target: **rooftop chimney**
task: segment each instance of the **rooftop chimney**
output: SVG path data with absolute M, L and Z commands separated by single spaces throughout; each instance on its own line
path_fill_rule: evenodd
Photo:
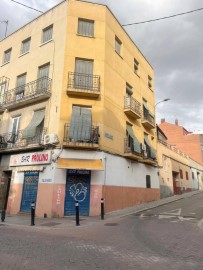
M 161 124 L 165 122 L 165 119 L 163 117 L 161 120 Z
M 175 125 L 179 126 L 178 125 L 178 119 L 175 119 Z

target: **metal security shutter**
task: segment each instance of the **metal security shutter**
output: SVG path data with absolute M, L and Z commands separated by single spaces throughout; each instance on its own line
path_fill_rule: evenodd
M 31 202 L 35 202 L 36 203 L 38 187 L 39 173 L 40 172 L 25 172 L 24 175 L 24 180 L 22 196 L 21 202 L 21 206 L 20 211 L 23 212 L 30 212 L 30 206 Z
M 38 110 L 40 111 L 35 111 L 31 121 L 28 126 L 24 129 L 22 135 L 22 139 L 33 138 L 36 134 L 36 130 L 37 128 L 42 122 L 44 120 L 45 112 L 44 110 Z
M 75 64 L 75 71 L 74 86 L 75 88 L 88 89 L 92 89 L 93 87 L 93 61 L 89 60 L 76 59 Z
M 65 200 L 64 211 L 64 215 L 67 216 L 71 215 L 75 215 L 75 202 L 76 200 L 80 203 L 79 204 L 80 215 L 84 216 L 88 216 L 89 214 L 90 200 L 90 187 L 91 171 L 79 170 L 67 170 L 66 189 Z
M 139 153 L 140 155 L 141 151 L 141 144 L 134 134 L 132 127 L 129 125 L 126 126 L 127 130 L 127 131 L 130 136 L 133 140 L 133 146 L 134 152 Z

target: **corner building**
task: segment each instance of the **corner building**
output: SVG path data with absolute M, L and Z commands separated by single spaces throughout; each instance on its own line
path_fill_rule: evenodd
M 81 215 L 98 215 L 100 211 L 100 199 L 105 198 L 105 211 L 110 212 L 144 202 L 158 199 L 160 195 L 157 170 L 154 95 L 154 78 L 153 69 L 114 16 L 107 6 L 83 1 L 64 1 L 1 41 L 0 55 L 2 62 L 0 69 L 0 114 L 1 120 L 0 125 L 1 184 L 1 201 L 9 213 L 30 212 L 30 202 L 36 202 L 36 215 L 60 216 L 73 215 L 75 211 L 75 200 L 79 202 Z

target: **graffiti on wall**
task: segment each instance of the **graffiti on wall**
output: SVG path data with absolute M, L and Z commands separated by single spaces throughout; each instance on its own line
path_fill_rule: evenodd
M 81 183 L 76 183 L 78 184 L 74 184 L 70 186 L 69 191 L 71 196 L 73 197 L 75 201 L 81 202 L 85 200 L 87 193 L 87 187 L 86 187 Z

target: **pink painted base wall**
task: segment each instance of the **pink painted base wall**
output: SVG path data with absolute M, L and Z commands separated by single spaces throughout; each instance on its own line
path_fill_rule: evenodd
M 96 216 L 100 215 L 101 200 L 102 196 L 105 200 L 105 211 L 106 213 L 133 206 L 143 203 L 160 199 L 160 189 L 135 188 L 129 187 L 107 186 L 104 187 L 100 185 L 91 185 L 90 198 L 90 209 L 89 216 Z M 39 184 L 38 187 L 37 199 L 36 208 L 36 217 L 43 217 L 46 212 L 48 217 L 63 217 L 64 215 L 65 184 Z M 13 184 L 10 188 L 10 192 L 8 200 L 7 211 L 10 214 L 17 214 L 20 210 L 21 200 L 23 185 L 21 184 Z

